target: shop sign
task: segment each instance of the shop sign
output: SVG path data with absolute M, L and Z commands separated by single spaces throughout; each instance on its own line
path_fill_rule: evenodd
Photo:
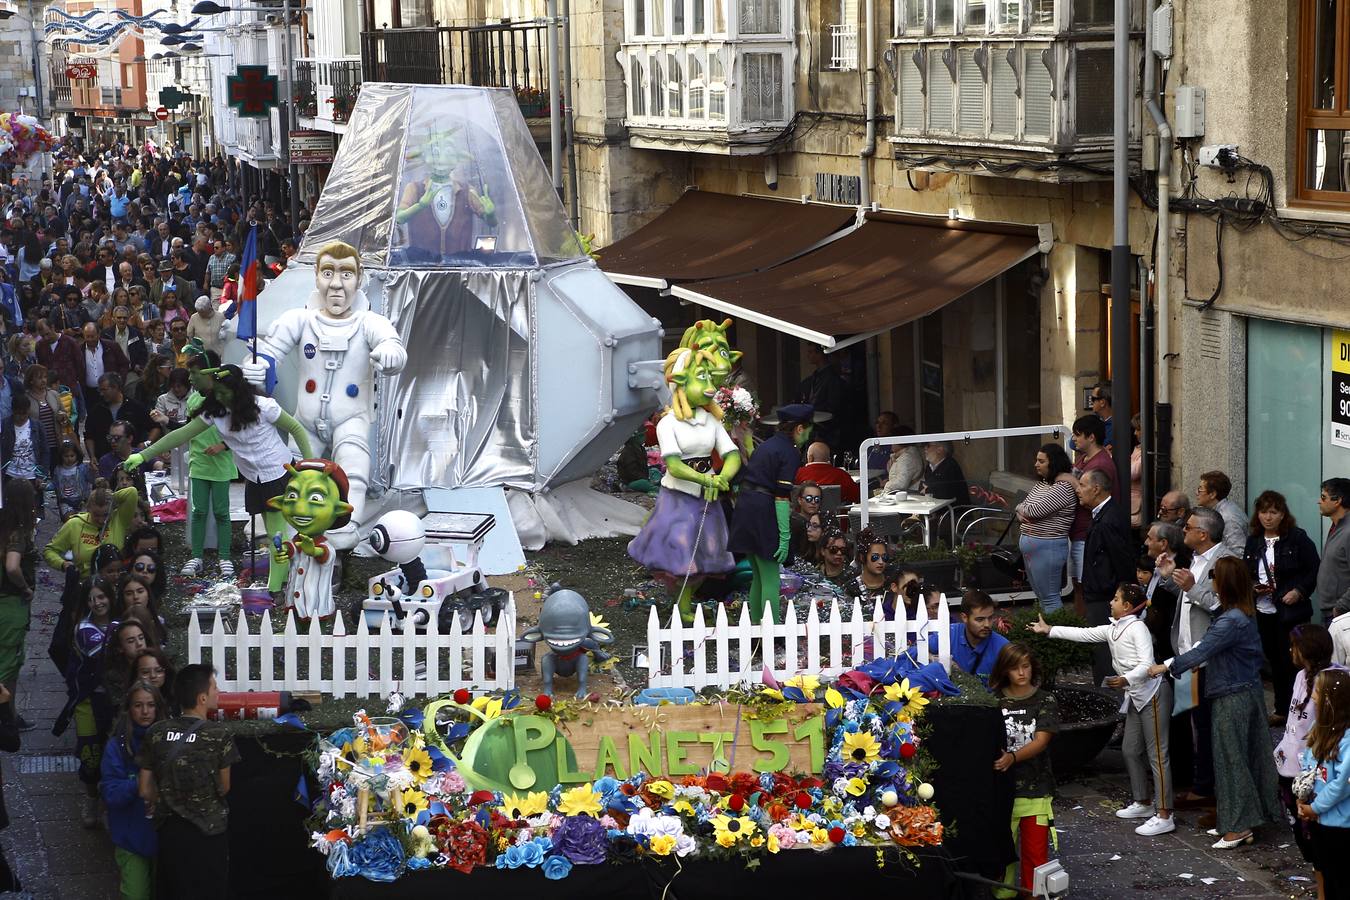
M 1331 392 L 1331 407 L 1330 411 L 1331 427 L 1331 444 L 1350 449 L 1350 331 L 1331 330 Z
M 290 163 L 294 165 L 326 165 L 333 163 L 334 155 L 333 136 L 330 132 L 314 130 L 292 130 L 290 134 Z
M 93 63 L 72 63 L 66 67 L 65 72 L 66 77 L 72 80 L 85 80 L 97 78 L 97 66 Z

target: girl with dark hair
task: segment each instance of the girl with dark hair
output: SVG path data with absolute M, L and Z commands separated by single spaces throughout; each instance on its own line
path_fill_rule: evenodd
M 57 494 L 58 513 L 63 522 L 81 510 L 92 491 L 95 477 L 92 468 L 84 462 L 76 441 L 64 440 L 58 449 L 52 478 Z
M 1016 508 L 1021 534 L 1019 545 L 1029 582 L 1042 608 L 1048 613 L 1061 609 L 1066 567 L 1069 554 L 1069 535 L 1079 503 L 1070 461 L 1064 449 L 1057 444 L 1047 443 L 1038 450 L 1034 464 L 1036 474 L 1040 482 Z
M 127 574 L 142 582 L 149 590 L 156 605 L 162 601 L 167 590 L 167 573 L 157 552 L 149 550 L 143 550 L 133 555 L 127 567 Z
M 245 481 L 245 508 L 252 515 L 263 514 L 270 537 L 282 534 L 285 526 L 280 513 L 267 507 L 268 499 L 283 494 L 288 476 L 285 467 L 295 458 L 277 431 L 281 428 L 294 439 L 303 458 L 311 457 L 311 446 L 303 427 L 272 398 L 258 395 L 252 385 L 245 380 L 238 366 L 228 365 L 218 368 L 192 370 L 194 385 L 205 397 L 201 408 L 184 427 L 174 430 L 146 449 L 129 457 L 124 465 L 130 472 L 138 469 L 146 459 L 163 454 L 186 443 L 213 426 L 217 428 L 222 442 L 234 452 L 235 461 Z M 269 591 L 278 592 L 286 580 L 289 567 L 286 560 L 273 548 L 269 577 Z
M 151 526 L 143 525 L 134 529 L 128 537 L 123 549 L 123 559 L 132 561 L 137 554 L 148 551 L 157 554 L 163 554 L 163 538 L 159 530 Z
M 51 732 L 58 736 L 64 733 L 73 716 L 76 728 L 76 750 L 80 761 L 79 779 L 87 791 L 81 816 L 85 827 L 92 828 L 97 824 L 97 804 L 96 791 L 101 753 L 113 715 L 103 683 L 103 664 L 106 653 L 107 630 L 112 620 L 113 586 L 99 578 L 81 584 L 77 623 L 73 638 L 73 650 L 64 672 L 69 697 Z
M 1243 558 L 1255 585 L 1256 620 L 1264 654 L 1270 664 L 1274 701 L 1270 724 L 1277 727 L 1285 724 L 1285 712 L 1290 704 L 1295 673 L 1288 651 L 1290 630 L 1295 626 L 1312 619 L 1311 595 L 1315 589 L 1320 562 L 1316 546 L 1304 530 L 1298 527 L 1283 495 L 1269 489 L 1256 498 Z
M 1312 839 L 1310 824 L 1297 818 L 1297 801 L 1293 792 L 1293 781 L 1301 772 L 1301 758 L 1314 722 L 1314 709 L 1312 705 L 1312 689 L 1320 673 L 1332 665 L 1333 641 L 1327 629 L 1319 624 L 1306 623 L 1294 626 L 1290 633 L 1290 655 L 1292 663 L 1298 670 L 1293 686 L 1284 733 L 1274 751 L 1274 760 L 1279 779 L 1280 797 L 1293 827 L 1294 837 L 1305 860 L 1312 865 L 1319 888 L 1319 896 L 1323 896 L 1321 868 Z
M 167 716 L 167 707 L 162 692 L 153 684 L 138 680 L 128 691 L 119 716 L 102 754 L 100 791 L 108 812 L 108 828 L 121 878 L 121 897 L 150 899 L 153 895 L 153 863 L 157 850 L 157 835 L 138 790 L 140 768 L 134 760 L 149 727 Z
M 103 544 L 111 544 L 120 550 L 136 510 L 139 497 L 134 486 L 113 492 L 104 487 L 94 489 L 87 502 L 85 512 L 74 515 L 61 526 L 44 550 L 44 558 L 54 571 L 60 572 L 69 567 L 77 568 L 81 578 L 89 577 L 94 549 Z
M 1205 664 L 1204 695 L 1211 700 L 1211 736 L 1216 788 L 1218 828 L 1209 833 L 1219 839 L 1212 845 L 1216 849 L 1230 849 L 1254 840 L 1253 827 L 1280 820 L 1278 787 L 1260 673 L 1261 657 L 1250 574 L 1242 561 L 1232 557 L 1219 558 L 1210 569 L 1220 610 L 1201 640 L 1192 649 L 1150 669 L 1152 675 L 1169 673 L 1174 677 Z
M 1316 721 L 1309 733 L 1307 747 L 1302 754 L 1301 765 L 1314 772 L 1312 796 L 1301 799 L 1298 805 L 1299 819 L 1309 823 L 1314 851 L 1320 866 L 1320 886 L 1326 898 L 1342 898 L 1350 896 L 1350 732 L 1350 674 L 1342 669 L 1325 669 L 1318 677 L 1314 689 L 1315 715 Z
M 128 672 L 130 683 L 147 682 L 153 685 L 167 698 L 171 697 L 173 680 L 176 670 L 164 651 L 156 647 L 149 647 L 138 652 L 131 662 Z
M 17 694 L 17 680 L 26 657 L 25 647 L 31 616 L 31 607 L 36 581 L 36 553 L 32 538 L 36 524 L 35 495 L 31 483 L 21 479 L 9 479 L 3 487 L 3 506 L 0 510 L 0 550 L 3 554 L 3 569 L 0 573 L 0 680 L 12 696 Z M 11 708 L 19 730 L 27 730 L 33 726 L 17 715 L 16 708 Z
M 1014 781 L 1012 824 L 1019 845 L 1021 886 L 1030 891 L 1034 869 L 1048 861 L 1050 827 L 1053 820 L 1052 802 L 1055 782 L 1047 750 L 1059 727 L 1059 709 L 1054 695 L 1042 688 L 1039 663 L 1028 646 L 1018 641 L 1002 646 L 990 675 L 989 688 L 996 694 L 1004 718 L 1007 747 L 992 764 L 997 772 L 1010 772 Z M 1012 884 L 1018 875 L 1018 862 L 1010 864 L 1003 880 Z
M 133 612 L 139 610 L 142 623 L 146 628 L 148 646 L 163 646 L 167 639 L 165 624 L 158 611 L 158 599 L 142 577 L 134 572 L 128 572 L 122 576 L 117 585 L 113 606 L 113 614 L 116 622 L 132 616 Z
M 219 573 L 221 580 L 234 581 L 236 571 L 230 556 L 232 531 L 229 509 L 229 485 L 238 475 L 232 452 L 222 440 L 217 428 L 212 425 L 189 442 L 189 473 L 191 497 L 191 510 L 189 526 L 191 557 L 179 573 L 188 578 L 199 577 L 205 569 L 206 529 L 209 517 L 214 520 Z M 201 380 L 200 370 L 215 368 L 221 363 L 217 354 L 197 341 L 190 340 L 186 351 L 189 375 Z M 189 418 L 202 408 L 206 397 L 195 388 L 186 401 Z
M 1170 768 L 1168 736 L 1172 711 L 1171 689 L 1164 679 L 1147 674 L 1154 661 L 1152 636 L 1143 618 L 1148 602 L 1143 588 L 1136 583 L 1122 583 L 1110 603 L 1110 623 L 1085 628 L 1048 625 L 1042 616 L 1027 629 L 1051 638 L 1086 643 L 1108 643 L 1115 676 L 1106 680 L 1108 687 L 1124 690 L 1126 694 L 1126 717 L 1122 751 L 1131 785 L 1133 802 L 1115 813 L 1121 819 L 1148 819 L 1134 830 L 1142 836 L 1154 836 L 1172 832 L 1176 827 L 1171 815 L 1173 789 Z M 1149 784 L 1150 769 L 1154 783 Z

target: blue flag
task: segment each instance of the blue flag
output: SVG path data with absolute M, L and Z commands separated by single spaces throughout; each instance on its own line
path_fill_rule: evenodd
M 239 317 L 237 337 L 243 340 L 255 340 L 257 335 L 257 306 L 259 271 L 259 262 L 257 248 L 257 226 L 253 225 L 250 230 L 244 246 L 239 268 L 238 300 L 237 311 Z

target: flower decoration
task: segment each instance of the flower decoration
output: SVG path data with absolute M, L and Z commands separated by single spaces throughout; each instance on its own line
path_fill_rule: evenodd
M 548 811 L 548 795 L 543 792 L 533 792 L 522 797 L 515 794 L 504 795 L 501 804 L 498 808 L 503 816 L 510 820 L 520 820 L 543 814 Z
M 856 763 L 869 763 L 874 761 L 878 758 L 880 751 L 880 743 L 874 738 L 870 732 L 856 732 L 846 734 L 843 740 L 844 754 L 847 759 Z
M 563 792 L 557 806 L 559 812 L 569 816 L 589 815 L 598 817 L 601 811 L 602 796 L 593 789 L 592 785 L 587 784 Z
M 897 716 L 911 719 L 920 714 L 929 702 L 918 687 L 912 687 L 906 678 L 897 684 L 890 684 L 885 687 L 885 696 L 888 701 L 903 704 Z
M 747 816 L 730 816 L 722 814 L 710 819 L 717 842 L 724 847 L 729 847 L 741 840 L 747 839 L 758 830 L 754 821 Z
M 404 767 L 413 777 L 415 783 L 420 783 L 433 774 L 434 764 L 431 755 L 424 747 L 420 746 L 406 753 L 402 761 Z

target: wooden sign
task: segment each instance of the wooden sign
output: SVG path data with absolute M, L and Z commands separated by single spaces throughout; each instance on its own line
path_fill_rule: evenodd
M 638 771 L 675 778 L 714 770 L 726 772 L 750 771 L 755 773 L 778 772 L 818 774 L 823 768 L 825 752 L 824 708 L 817 703 L 791 706 L 783 718 L 769 719 L 751 718 L 747 709 L 731 703 L 722 704 L 601 709 L 557 726 L 575 753 L 576 770 L 587 781 L 609 774 L 623 780 Z
M 93 63 L 72 63 L 67 66 L 65 70 L 66 77 L 72 80 L 85 80 L 92 79 L 97 77 L 97 66 Z

